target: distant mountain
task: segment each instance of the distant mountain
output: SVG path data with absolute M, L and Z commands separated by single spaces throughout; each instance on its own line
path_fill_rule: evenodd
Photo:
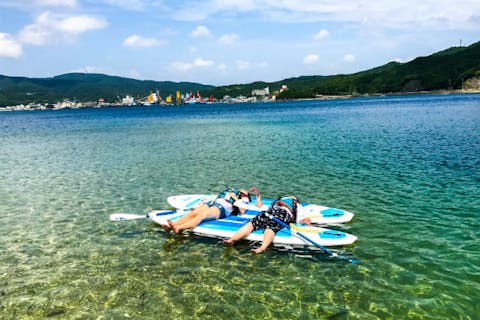
M 287 85 L 289 90 L 281 93 L 277 98 L 309 98 L 318 95 L 349 95 L 414 92 L 440 90 L 461 89 L 464 81 L 475 77 L 480 78 L 480 41 L 468 47 L 455 47 L 435 53 L 427 57 L 420 57 L 406 63 L 391 62 L 385 65 L 358 73 L 346 75 L 318 76 L 303 76 L 270 83 L 262 82 L 217 87 L 203 92 L 204 95 L 211 94 L 218 98 L 226 95 L 235 96 L 242 95 L 249 96 L 252 90 L 270 86 L 270 92 L 277 90 L 283 85 Z
M 213 88 L 213 86 L 205 85 L 199 83 L 162 81 L 144 81 L 100 74 L 69 73 L 49 78 L 38 78 L 12 77 L 0 75 L 0 106 L 11 105 L 24 104 L 32 102 L 39 103 L 53 103 L 61 100 L 67 98 L 71 100 L 86 101 L 96 101 L 100 98 L 104 98 L 108 102 L 113 102 L 126 95 L 130 95 L 139 98 L 145 97 L 152 91 L 158 90 L 161 96 L 164 97 L 170 94 L 174 95 L 178 89 L 182 92 L 202 90 Z
M 40 103 L 60 101 L 64 98 L 81 101 L 96 101 L 102 97 L 108 102 L 113 102 L 128 94 L 137 98 L 141 98 L 158 89 L 162 97 L 173 94 L 178 90 L 182 92 L 199 91 L 205 96 L 212 95 L 217 98 L 223 98 L 226 94 L 235 97 L 241 95 L 250 96 L 252 90 L 270 87 L 270 92 L 275 92 L 284 84 L 290 89 L 278 95 L 279 99 L 308 98 L 320 95 L 347 95 L 380 94 L 459 89 L 467 79 L 477 79 L 468 83 L 480 83 L 480 41 L 467 47 L 453 47 L 433 54 L 427 57 L 420 57 L 406 63 L 391 62 L 379 67 L 353 74 L 324 76 L 304 76 L 273 82 L 257 82 L 216 87 L 197 83 L 161 81 L 144 81 L 100 74 L 69 73 L 51 78 L 33 78 L 0 76 L 0 106 L 22 104 L 33 102 Z

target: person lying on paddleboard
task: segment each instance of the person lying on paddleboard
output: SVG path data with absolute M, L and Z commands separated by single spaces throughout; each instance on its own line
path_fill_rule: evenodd
M 286 223 L 287 224 L 296 222 L 311 225 L 311 222 L 309 218 L 305 218 L 305 212 L 301 209 L 303 209 L 296 196 L 286 196 L 274 201 L 267 212 L 262 212 L 245 225 L 230 238 L 224 241 L 224 245 L 233 245 L 234 242 L 248 236 L 251 232 L 262 229 L 264 230 L 262 246 L 252 250 L 253 253 L 261 253 L 271 244 L 277 232 L 281 230 L 284 227 L 268 216 L 270 215 Z M 257 196 L 257 206 L 262 207 L 261 198 L 257 189 L 253 190 L 253 187 L 252 192 Z
M 221 219 L 229 216 L 232 214 L 242 214 L 247 210 L 242 208 L 237 208 L 232 204 L 237 200 L 242 199 L 246 201 L 250 201 L 249 193 L 245 190 L 227 189 L 221 193 L 212 201 L 202 204 L 179 219 L 174 221 L 168 220 L 168 224 L 161 226 L 167 231 L 173 230 L 175 234 L 179 234 L 182 230 L 194 228 L 205 219 Z

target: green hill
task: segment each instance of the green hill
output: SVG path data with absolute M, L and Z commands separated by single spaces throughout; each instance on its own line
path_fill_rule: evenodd
M 156 81 L 143 81 L 120 77 L 96 74 L 70 73 L 48 78 L 33 78 L 0 76 L 0 106 L 9 105 L 25 104 L 30 102 L 41 103 L 52 103 L 67 98 L 71 100 L 86 101 L 97 101 L 100 97 L 104 98 L 106 102 L 114 102 L 128 94 L 140 98 L 147 96 L 151 90 L 158 90 L 163 97 L 174 93 L 178 90 L 183 92 L 209 89 L 214 87 L 197 83 L 183 82 L 178 83 L 167 81 L 158 82 Z
M 145 97 L 151 91 L 159 90 L 160 94 L 164 97 L 177 91 L 186 92 L 200 90 L 203 96 L 212 95 L 217 98 L 222 98 L 226 95 L 234 97 L 241 95 L 250 96 L 252 90 L 269 87 L 272 93 L 283 85 L 287 85 L 289 89 L 278 95 L 278 99 L 309 98 L 319 95 L 349 95 L 399 93 L 425 91 L 459 89 L 466 80 L 480 77 L 480 41 L 467 47 L 454 47 L 438 52 L 426 57 L 419 57 L 407 63 L 391 62 L 379 67 L 353 74 L 325 76 L 304 76 L 273 82 L 255 82 L 248 84 L 239 84 L 217 87 L 190 82 L 144 81 L 100 74 L 69 73 L 51 78 L 35 78 L 0 76 L 0 106 L 31 103 L 52 103 L 66 99 L 82 101 L 95 101 L 102 97 L 108 102 L 114 102 L 127 94 L 139 98 Z M 469 83 L 479 83 L 478 79 Z
M 464 80 L 480 76 L 480 41 L 468 47 L 454 47 L 431 55 L 427 57 L 420 57 L 406 63 L 391 62 L 385 65 L 358 73 L 346 75 L 320 76 L 307 76 L 285 79 L 281 81 L 268 83 L 260 82 L 248 84 L 217 87 L 202 93 L 206 95 L 211 94 L 218 98 L 228 95 L 233 96 L 243 95 L 249 96 L 252 90 L 269 86 L 272 91 L 277 90 L 283 85 L 287 85 L 290 89 L 281 93 L 277 98 L 309 98 L 318 95 L 349 95 L 387 93 L 398 93 L 439 90 L 460 89 Z

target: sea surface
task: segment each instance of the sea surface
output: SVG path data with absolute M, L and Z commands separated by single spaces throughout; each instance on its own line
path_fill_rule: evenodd
M 476 319 L 480 316 L 480 95 L 428 95 L 422 96 L 359 98 L 348 100 L 168 107 L 136 107 L 0 113 L 0 319 Z M 235 247 L 224 247 L 220 240 L 187 234 L 176 236 L 166 234 L 163 229 L 146 219 L 115 222 L 109 220 L 109 214 L 117 212 L 145 214 L 154 209 L 169 209 L 166 198 L 172 195 L 191 193 L 215 193 L 233 185 L 240 188 L 258 187 L 264 196 L 298 195 L 302 201 L 345 209 L 356 213 L 352 222 L 335 228 L 359 236 L 357 243 L 333 251 L 358 260 L 358 265 L 307 250 L 287 251 L 270 248 L 265 254 L 253 255 L 249 251 L 259 243 L 239 242 Z

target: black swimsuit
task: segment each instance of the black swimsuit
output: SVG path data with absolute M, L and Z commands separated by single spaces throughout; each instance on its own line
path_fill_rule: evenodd
M 252 219 L 251 222 L 253 226 L 253 231 L 264 229 L 270 229 L 276 233 L 284 227 L 276 222 L 265 214 L 265 212 L 261 212 L 261 213 Z M 278 219 L 288 224 L 294 222 L 295 222 L 295 217 L 285 207 L 279 206 L 274 206 L 268 210 L 268 213 Z

